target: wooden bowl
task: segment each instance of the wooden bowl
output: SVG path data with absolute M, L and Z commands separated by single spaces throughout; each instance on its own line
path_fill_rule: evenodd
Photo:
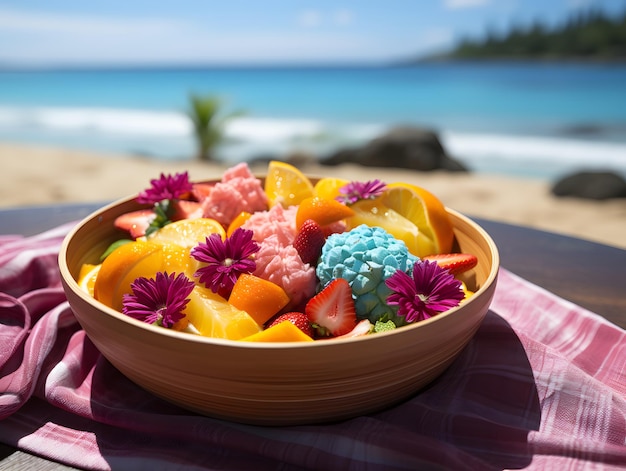
M 192 411 L 216 418 L 257 425 L 290 425 L 319 423 L 341 420 L 377 411 L 409 398 L 440 375 L 458 355 L 475 333 L 487 312 L 495 290 L 499 264 L 498 250 L 490 236 L 473 221 L 453 210 L 448 210 L 453 222 L 457 249 L 477 255 L 479 265 L 466 276 L 468 287 L 477 289 L 475 295 L 462 305 L 428 320 L 387 332 L 364 337 L 301 343 L 252 343 L 202 337 L 152 326 L 124 315 L 98 302 L 80 288 L 76 280 L 82 263 L 95 263 L 109 244 L 124 235 L 114 228 L 113 221 L 118 215 L 140 208 L 132 196 L 113 203 L 89 215 L 67 235 L 60 250 L 59 263 L 64 289 L 73 312 L 88 336 L 105 358 L 133 382 L 159 397 Z

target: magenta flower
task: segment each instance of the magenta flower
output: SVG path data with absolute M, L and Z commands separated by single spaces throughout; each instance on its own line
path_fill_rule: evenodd
M 199 281 L 214 292 L 226 297 L 232 289 L 237 279 L 241 273 L 252 273 L 256 268 L 256 263 L 252 257 L 255 253 L 259 251 L 260 247 L 253 239 L 254 231 L 238 228 L 233 232 L 231 236 L 223 240 L 219 234 L 212 234 L 206 238 L 206 243 L 200 243 L 191 250 L 191 256 L 203 264 L 193 275 L 199 277 Z
M 386 184 L 377 179 L 365 182 L 350 182 L 339 189 L 339 191 L 342 195 L 336 197 L 337 200 L 345 204 L 353 204 L 362 199 L 372 199 L 381 195 L 386 190 Z
M 464 297 L 464 293 L 461 287 L 461 282 L 435 262 L 427 261 L 417 261 L 413 266 L 413 277 L 402 271 L 398 270 L 386 280 L 386 286 L 393 291 L 387 298 L 388 305 L 398 305 L 398 315 L 404 317 L 408 323 L 427 319 L 458 305 Z
M 172 176 L 171 174 L 165 175 L 161 172 L 160 179 L 151 179 L 151 187 L 139 193 L 137 201 L 142 204 L 155 204 L 161 202 L 159 201 L 178 199 L 186 193 L 192 190 L 192 185 L 189 180 L 188 171 L 181 173 L 177 173 Z
M 127 315 L 150 324 L 154 324 L 169 328 L 184 317 L 183 311 L 189 301 L 189 296 L 196 284 L 181 272 L 177 277 L 173 272 L 170 276 L 165 272 L 157 272 L 155 278 L 138 277 L 131 285 L 132 294 L 124 294 L 122 312 Z

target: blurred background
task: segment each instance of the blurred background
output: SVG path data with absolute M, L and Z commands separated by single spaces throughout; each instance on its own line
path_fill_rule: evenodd
M 344 147 L 360 145 L 394 127 L 408 125 L 435 130 L 449 153 L 473 171 L 549 179 L 581 167 L 626 172 L 626 1 L 620 0 L 445 0 L 335 1 L 296 2 L 285 0 L 160 2 L 111 0 L 104 2 L 17 0 L 0 2 L 0 141 L 65 147 L 93 151 L 145 156 L 167 160 L 195 159 L 198 153 L 193 121 L 201 111 L 193 105 L 192 96 L 214 107 L 213 123 L 222 124 L 223 137 L 211 157 L 229 163 L 303 151 L 320 159 Z

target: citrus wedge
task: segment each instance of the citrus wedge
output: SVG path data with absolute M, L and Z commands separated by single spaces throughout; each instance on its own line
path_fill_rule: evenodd
M 285 208 L 291 206 L 298 205 L 303 199 L 314 196 L 314 188 L 310 180 L 298 169 L 294 166 L 280 161 L 270 161 L 265 181 L 264 190 L 268 198 L 269 205 L 273 206 L 280 203 Z
M 340 188 L 346 185 L 351 182 L 349 180 L 338 178 L 326 177 L 319 180 L 314 187 L 314 191 L 316 196 L 327 199 L 334 199 L 341 194 L 339 191 Z
M 226 236 L 226 232 L 223 226 L 217 220 L 210 218 L 196 218 L 192 219 L 182 219 L 168 224 L 161 228 L 148 238 L 148 241 L 156 243 L 172 243 L 185 248 L 190 249 L 194 247 L 201 242 L 205 242 L 205 238 L 215 233 L 219 234 L 223 240 Z
M 228 300 L 230 304 L 248 313 L 257 323 L 261 325 L 287 305 L 290 299 L 282 287 L 270 281 L 251 274 L 243 273 L 238 278 L 234 285 Z
M 426 189 L 407 183 L 399 182 L 387 184 L 387 190 L 381 198 L 384 205 L 399 213 L 414 223 L 422 234 L 432 241 L 433 253 L 448 253 L 452 251 L 454 239 L 453 225 L 444 205 L 438 198 Z M 429 255 L 428 253 L 415 254 L 419 256 Z
M 348 230 L 363 224 L 373 227 L 381 227 L 396 238 L 405 242 L 409 251 L 415 255 L 426 252 L 431 252 L 434 248 L 431 240 L 425 234 L 421 233 L 416 225 L 411 221 L 398 212 L 385 206 L 382 202 L 381 198 L 361 200 L 350 206 L 356 214 L 346 220 Z
M 250 212 L 242 211 L 229 225 L 226 234 L 229 238 L 234 231 L 242 226 L 252 215 Z
M 327 199 L 316 196 L 309 198 L 305 198 L 298 207 L 296 214 L 296 226 L 298 230 L 303 225 L 306 220 L 311 219 L 317 222 L 321 227 L 350 217 L 354 215 L 354 210 L 350 207 L 334 199 Z
M 93 296 L 94 292 L 94 288 L 95 282 L 101 267 L 101 264 L 93 265 L 95 264 L 82 264 L 77 282 L 82 289 L 92 296 Z
M 247 337 L 240 339 L 244 341 L 257 342 L 291 342 L 306 341 L 310 342 L 314 340 L 289 321 L 284 321 L 280 323 Z
M 190 296 L 190 300 L 184 310 L 185 318 L 194 329 L 203 336 L 236 340 L 252 335 L 261 331 L 261 326 L 248 314 L 229 303 L 221 296 L 202 286 L 196 285 Z
M 122 245 L 112 252 L 103 262 L 93 286 L 93 295 L 97 300 L 114 309 L 121 311 L 123 294 L 131 292 L 131 284 L 139 277 L 153 278 L 159 270 L 170 273 L 181 273 L 189 270 L 189 264 L 188 249 L 172 244 L 164 244 L 141 241 L 136 241 Z

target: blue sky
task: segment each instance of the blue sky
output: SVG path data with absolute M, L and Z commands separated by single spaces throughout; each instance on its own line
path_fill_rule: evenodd
M 76 0 L 0 0 L 0 65 L 103 65 L 293 63 L 374 63 L 419 56 L 448 48 L 461 37 L 483 35 L 486 29 L 505 30 L 513 24 L 526 24 L 538 18 L 548 24 L 559 22 L 573 11 L 595 5 L 610 13 L 626 11 L 626 0 L 281 0 L 179 0 L 164 2 L 144 0 L 135 1 L 121 0 L 94 1 Z

